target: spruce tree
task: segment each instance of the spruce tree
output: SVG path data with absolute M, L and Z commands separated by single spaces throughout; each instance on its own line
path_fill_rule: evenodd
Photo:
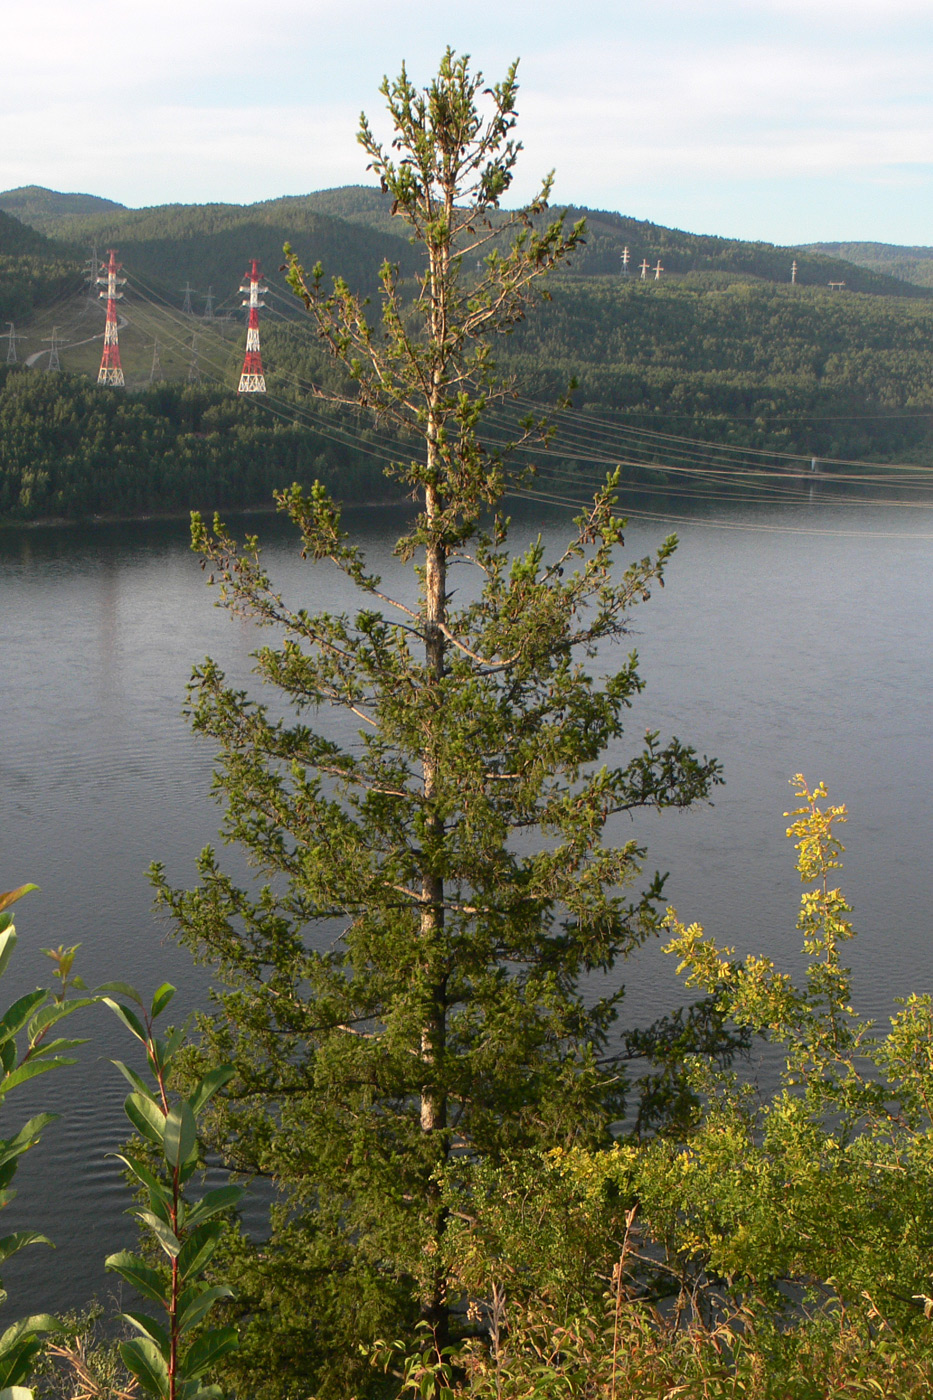
M 194 673 L 193 726 L 220 746 L 217 789 L 225 808 L 224 838 L 242 847 L 265 878 L 261 888 L 236 883 L 207 849 L 193 892 L 158 885 L 183 940 L 218 972 L 217 1015 L 205 1025 L 201 1057 L 237 1067 L 208 1131 L 229 1166 L 270 1176 L 280 1193 L 267 1242 L 233 1245 L 232 1281 L 254 1320 L 236 1361 L 249 1394 L 274 1396 L 358 1389 L 352 1358 L 361 1340 L 395 1333 L 420 1314 L 443 1343 L 452 1315 L 442 1251 L 446 1214 L 441 1199 L 468 1161 L 570 1142 L 602 1143 L 624 1108 L 624 1076 L 607 1051 L 618 998 L 585 999 L 580 978 L 625 956 L 657 928 L 662 891 L 657 876 L 639 890 L 642 847 L 603 843 L 608 821 L 641 808 L 683 807 L 708 796 L 718 765 L 651 733 L 618 768 L 599 764 L 602 753 L 621 740 L 626 709 L 641 686 L 634 655 L 601 681 L 590 664 L 598 649 L 627 633 L 629 612 L 660 580 L 675 542 L 620 571 L 615 560 L 623 538 L 610 483 L 578 521 L 563 553 L 549 559 L 540 538 L 516 555 L 507 546 L 504 460 L 483 425 L 510 390 L 496 382 L 491 343 L 521 320 L 541 278 L 574 251 L 584 231 L 547 216 L 550 179 L 526 209 L 502 211 L 520 148 L 515 138 L 516 67 L 492 88 L 449 50 L 429 87 L 417 91 L 405 73 L 382 86 L 396 134 L 386 150 L 363 117 L 358 139 L 424 260 L 414 287 L 385 264 L 379 324 L 339 277 L 326 287 L 320 265 L 307 274 L 288 250 L 291 283 L 345 374 L 345 399 L 394 429 L 411 455 L 391 469 L 419 505 L 395 551 L 413 567 L 405 596 L 389 597 L 341 526 L 340 512 L 321 487 L 282 493 L 308 559 L 340 569 L 361 597 L 354 615 L 291 609 L 269 582 L 255 538 L 238 547 L 219 522 L 193 534 L 228 607 L 273 628 L 274 638 L 256 654 L 256 671 L 277 693 L 269 707 L 232 688 L 211 660 Z M 338 707 L 358 721 L 359 741 L 345 748 L 313 729 L 319 706 Z

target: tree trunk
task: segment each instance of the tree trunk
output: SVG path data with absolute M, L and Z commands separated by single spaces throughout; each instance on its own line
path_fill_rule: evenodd
M 420 935 L 426 987 L 420 1047 L 423 1076 L 420 1107 L 420 1125 L 423 1133 L 434 1135 L 433 1151 L 428 1154 L 434 1170 L 446 1159 L 447 1102 L 442 1082 L 446 1026 L 446 964 L 443 947 L 444 913 L 443 878 L 431 869 L 429 859 L 422 869 Z M 438 1183 L 430 1181 L 426 1194 L 427 1221 L 426 1244 L 431 1253 L 425 1261 L 421 1315 L 429 1322 L 441 1347 L 448 1343 L 449 1314 L 444 1271 L 439 1262 L 439 1248 L 446 1222 L 446 1213 L 441 1204 Z M 446 621 L 446 553 L 443 543 L 431 538 L 426 551 L 425 574 L 425 640 L 428 686 L 438 686 L 444 674 L 445 640 L 440 626 Z M 423 792 L 426 805 L 431 846 L 436 849 L 443 840 L 443 820 L 430 810 L 437 787 L 438 757 L 430 735 L 423 751 Z M 426 490 L 426 513 L 429 524 L 439 515 L 440 503 L 436 486 L 430 481 Z M 436 446 L 429 438 L 429 467 L 434 465 Z

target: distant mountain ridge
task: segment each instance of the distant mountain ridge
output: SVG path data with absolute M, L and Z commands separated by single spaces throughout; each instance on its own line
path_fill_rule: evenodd
M 248 257 L 259 256 L 269 272 L 281 262 L 282 243 L 289 240 L 309 263 L 321 259 L 328 273 L 339 271 L 368 295 L 375 289 L 375 273 L 384 257 L 400 266 L 403 276 L 413 273 L 418 261 L 406 229 L 392 214 L 390 198 L 371 186 L 348 186 L 248 204 L 176 204 L 135 209 L 96 196 L 60 193 L 32 186 L 0 193 L 0 209 L 75 252 L 116 244 L 141 275 L 177 289 L 187 280 L 206 287 L 227 278 L 232 288 Z M 650 280 L 660 262 L 664 278 L 713 275 L 712 285 L 721 285 L 721 276 L 780 284 L 789 282 L 795 260 L 797 283 L 811 287 L 843 282 L 848 290 L 883 296 L 928 296 L 933 290 L 933 262 L 929 282 L 903 276 L 899 260 L 887 254 L 848 256 L 841 250 L 875 246 L 822 244 L 796 248 L 685 232 L 609 211 L 570 207 L 568 217 L 587 219 L 587 239 L 569 271 L 569 276 L 621 275 L 624 248 L 629 250 L 628 277 L 638 278 L 643 265 Z M 919 255 L 923 250 L 900 249 L 893 253 Z
M 828 256 L 843 258 L 863 268 L 884 273 L 921 287 L 933 287 L 933 247 L 922 245 L 896 245 L 874 242 L 840 242 L 836 243 L 816 243 L 808 246 L 814 251 Z
M 0 210 L 42 233 L 54 232 L 62 220 L 127 207 L 114 201 L 93 195 L 80 193 L 62 193 L 38 186 L 27 186 L 3 192 L 0 196 Z
M 650 429 L 749 449 L 841 459 L 933 460 L 933 287 L 922 286 L 826 252 L 688 233 L 606 211 L 571 208 L 569 218 L 587 218 L 587 243 L 551 284 L 552 301 L 493 348 L 502 373 L 535 403 L 554 403 L 575 379 L 574 409 Z M 264 406 L 288 419 L 297 405 L 305 411 L 308 384 L 325 384 L 336 372 L 280 271 L 286 240 L 308 267 L 318 261 L 373 301 L 369 312 L 378 325 L 378 270 L 385 259 L 398 265 L 409 296 L 421 258 L 387 196 L 373 187 L 353 186 L 241 205 L 220 203 L 131 209 L 93 197 L 32 190 L 0 194 L 0 321 L 16 321 L 17 357 L 37 369 L 48 367 L 56 333 L 64 372 L 96 380 L 105 309 L 87 283 L 90 255 L 116 247 L 126 276 L 121 343 L 128 388 L 139 390 L 163 375 L 176 383 L 201 374 L 221 393 L 235 392 L 244 335 L 240 288 L 250 257 L 261 260 L 269 288 L 261 321 L 268 396 Z M 838 246 L 891 269 L 899 267 L 890 247 Z M 1 206 L 13 196 L 44 225 L 45 233 L 16 220 Z M 622 274 L 622 252 L 629 250 L 628 274 Z M 4 253 L 4 240 L 25 250 Z
M 414 272 L 418 256 L 399 230 L 372 228 L 369 217 L 359 221 L 338 218 L 318 209 L 314 196 L 292 196 L 245 205 L 219 203 L 199 205 L 179 204 L 132 209 L 104 200 L 88 206 L 89 197 L 49 194 L 47 202 L 36 198 L 18 203 L 23 211 L 38 209 L 37 219 L 54 247 L 67 249 L 72 256 L 86 257 L 93 247 L 100 257 L 109 246 L 117 248 L 127 274 L 157 288 L 160 295 L 180 305 L 187 283 L 202 297 L 212 288 L 215 302 L 239 308 L 238 288 L 250 258 L 258 258 L 268 278 L 273 278 L 282 262 L 283 243 L 292 242 L 299 256 L 311 263 L 321 258 L 331 271 L 339 271 L 365 296 L 376 293 L 378 268 L 386 257 L 400 265 L 405 276 Z M 0 213 L 5 205 L 13 192 L 0 195 Z

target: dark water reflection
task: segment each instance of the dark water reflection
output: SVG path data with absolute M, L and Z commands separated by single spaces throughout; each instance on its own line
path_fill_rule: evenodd
M 671 870 L 668 892 L 682 916 L 700 920 L 722 941 L 767 953 L 788 969 L 797 965 L 797 886 L 792 849 L 783 836 L 791 775 L 800 769 L 848 805 L 846 888 L 861 936 L 851 951 L 859 1005 L 883 1018 L 900 992 L 930 990 L 931 828 L 931 675 L 933 516 L 930 507 L 828 500 L 815 493 L 814 500 L 761 507 L 699 501 L 673 504 L 681 543 L 666 584 L 633 619 L 633 637 L 649 687 L 632 712 L 633 736 L 650 727 L 677 734 L 724 761 L 726 781 L 711 809 L 617 824 L 616 836 L 647 841 L 650 866 Z M 150 990 L 165 977 L 177 982 L 184 1011 L 205 1003 L 206 979 L 153 920 L 144 869 L 158 857 L 178 883 L 191 881 L 194 855 L 215 833 L 219 816 L 208 796 L 213 755 L 188 733 L 181 712 L 191 666 L 208 652 L 245 684 L 257 633 L 213 607 L 182 522 L 6 531 L 0 537 L 0 889 L 32 878 L 43 888 L 20 907 L 21 946 L 3 990 L 3 1002 L 47 977 L 39 947 L 78 941 L 88 982 L 122 977 Z M 63 1114 L 22 1168 L 19 1202 L 5 1214 L 4 1231 L 26 1223 L 54 1237 L 59 1249 L 22 1255 L 5 1270 L 12 1313 L 71 1305 L 112 1287 L 101 1269 L 104 1254 L 133 1240 L 116 1164 L 105 1156 L 123 1139 L 122 1088 L 110 1056 L 132 1057 L 133 1048 L 102 1014 L 86 1015 L 89 1044 L 78 1066 L 6 1105 L 4 1133 L 39 1105 Z M 298 560 L 284 522 L 265 516 L 253 525 L 268 542 L 270 569 L 290 598 L 313 608 L 345 605 L 341 580 Z M 644 1021 L 682 1000 L 669 960 L 653 946 L 624 968 L 630 1020 Z M 388 581 L 405 579 L 389 552 L 400 517 L 389 511 L 359 511 L 350 521 Z M 525 505 L 516 510 L 516 543 L 540 530 L 556 542 L 565 532 L 567 512 Z M 656 545 L 672 525 L 640 518 L 630 525 L 626 545 L 637 556 Z

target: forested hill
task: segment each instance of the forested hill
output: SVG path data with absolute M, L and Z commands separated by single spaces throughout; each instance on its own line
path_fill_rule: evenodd
M 37 186 L 26 186 L 0 193 L 0 210 L 29 226 L 43 233 L 58 232 L 62 224 L 67 224 L 69 219 L 125 208 L 117 202 L 89 194 L 62 193 Z
M 81 285 L 81 270 L 71 251 L 0 210 L 0 322 L 21 322 L 30 318 L 42 307 L 48 306 L 78 290 Z
M 666 275 L 702 272 L 741 274 L 775 284 L 790 284 L 792 264 L 797 262 L 797 285 L 827 287 L 829 283 L 843 282 L 847 290 L 889 296 L 921 296 L 930 294 L 885 271 L 858 266 L 843 255 L 832 256 L 813 250 L 689 233 L 603 211 L 570 208 L 570 218 L 587 218 L 587 244 L 581 257 L 577 259 L 577 272 L 594 275 L 619 274 L 623 247 L 629 246 L 632 270 L 645 259 L 652 270 L 659 259 Z
M 820 243 L 809 245 L 812 251 L 831 257 L 846 259 L 860 267 L 892 276 L 925 288 L 933 288 L 933 247 L 921 245 L 913 246 L 888 244 L 873 242 L 841 242 L 837 243 Z
M 367 295 L 375 289 L 375 273 L 384 257 L 400 265 L 404 275 L 414 270 L 417 256 L 392 212 L 389 197 L 372 187 L 352 186 L 250 204 L 167 205 L 134 210 L 93 196 L 62 194 L 33 187 L 0 193 L 0 208 L 70 246 L 118 246 L 128 268 L 163 287 L 179 289 L 187 281 L 204 292 L 211 285 L 219 295 L 237 286 L 248 257 L 259 257 L 268 271 L 280 265 L 283 242 L 290 241 L 303 260 L 321 260 L 328 271 L 338 271 Z M 649 279 L 660 260 L 663 278 L 701 272 L 737 274 L 777 284 L 789 283 L 794 260 L 799 285 L 821 286 L 842 281 L 848 290 L 880 295 L 924 297 L 933 291 L 904 282 L 893 268 L 858 266 L 840 253 L 693 234 L 605 211 L 570 207 L 569 218 L 587 218 L 587 242 L 573 261 L 572 276 L 621 275 L 623 249 L 629 248 L 629 276 L 638 277 L 641 263 L 650 265 Z
M 718 287 L 709 285 L 710 274 L 697 273 L 666 285 L 609 279 L 555 279 L 551 304 L 520 327 L 499 352 L 499 359 L 533 400 L 552 403 L 576 378 L 575 407 L 597 419 L 609 417 L 630 429 L 640 427 L 734 445 L 833 458 L 928 460 L 933 450 L 933 303 L 727 279 Z M 664 460 L 664 442 L 659 440 L 657 460 Z
M 171 206 L 133 211 L 85 196 L 18 190 L 21 212 L 55 232 L 53 237 L 0 212 L 0 318 L 16 322 L 18 370 L 0 388 L 0 515 L 115 513 L 206 505 L 216 487 L 218 502 L 251 506 L 268 500 L 271 484 L 340 469 L 341 492 L 372 498 L 385 490 L 378 472 L 385 452 L 360 419 L 337 423 L 312 402 L 310 388 L 334 372 L 279 271 L 283 241 L 372 296 L 383 259 L 396 262 L 410 279 L 419 251 L 398 235 L 388 199 L 360 186 L 248 205 Z M 563 464 L 590 461 L 579 447 L 589 419 L 603 437 L 600 459 L 626 460 L 625 433 L 648 433 L 639 459 L 666 470 L 666 434 L 749 449 L 840 459 L 933 463 L 933 291 L 821 254 L 690 234 L 597 211 L 571 210 L 588 218 L 588 243 L 573 265 L 551 279 L 552 300 L 493 348 L 504 374 L 513 376 L 523 407 L 554 404 L 576 378 L 577 439 L 558 433 L 552 448 Z M 97 389 L 105 308 L 84 283 L 90 247 L 117 247 L 128 280 L 120 310 L 126 394 Z M 245 337 L 238 287 L 251 257 L 263 261 L 270 289 L 261 318 L 267 394 L 251 405 L 234 406 Z M 639 278 L 638 263 L 664 267 L 660 280 Z M 63 374 L 48 376 L 54 343 Z M 204 294 L 213 287 L 214 317 L 205 316 Z M 630 250 L 630 273 L 621 273 L 621 250 Z M 160 463 L 157 473 L 142 469 L 148 454 Z M 183 308 L 186 283 L 191 286 L 191 312 Z
M 7 256 L 37 255 L 50 257 L 60 255 L 60 247 L 29 225 L 0 210 L 0 255 Z
M 130 394 L 101 390 L 88 376 L 49 374 L 0 364 L 0 521 L 97 515 L 120 516 L 269 505 L 274 489 L 297 479 L 309 486 L 318 477 L 345 500 L 370 499 L 387 488 L 367 449 L 369 435 L 365 430 L 350 444 L 335 442 L 300 424 L 266 412 L 251 399 L 203 385 L 161 384 Z
M 647 279 L 653 279 L 657 261 L 662 262 L 662 278 L 700 272 L 737 274 L 779 284 L 790 283 L 793 262 L 797 262 L 797 284 L 825 287 L 831 282 L 844 282 L 847 290 L 890 296 L 920 296 L 915 286 L 905 285 L 897 268 L 857 266 L 860 260 L 826 246 L 799 248 L 689 233 L 607 211 L 573 206 L 567 209 L 568 220 L 587 219 L 586 246 L 575 256 L 570 275 L 589 276 L 621 275 L 623 250 L 629 249 L 629 277 L 640 280 L 640 263 L 648 262 Z M 389 197 L 369 187 L 344 187 L 307 195 L 307 206 L 345 221 L 391 234 L 395 229 Z
M 245 206 L 230 204 L 170 205 L 132 210 L 118 206 L 90 211 L 81 203 L 61 204 L 56 219 L 42 219 L 43 225 L 63 246 L 104 249 L 115 246 L 128 274 L 156 286 L 160 292 L 181 305 L 187 282 L 201 299 L 211 287 L 217 303 L 239 308 L 238 288 L 251 257 L 258 258 L 268 276 L 281 265 L 283 244 L 290 241 L 299 257 L 311 263 L 320 258 L 330 270 L 339 271 L 363 295 L 376 294 L 379 268 L 384 258 L 400 265 L 404 274 L 412 274 L 418 261 L 415 251 L 401 233 L 347 222 L 315 208 L 312 198 L 290 197 Z M 59 196 L 63 200 L 83 201 L 85 196 Z M 0 194 L 0 209 L 8 197 Z

